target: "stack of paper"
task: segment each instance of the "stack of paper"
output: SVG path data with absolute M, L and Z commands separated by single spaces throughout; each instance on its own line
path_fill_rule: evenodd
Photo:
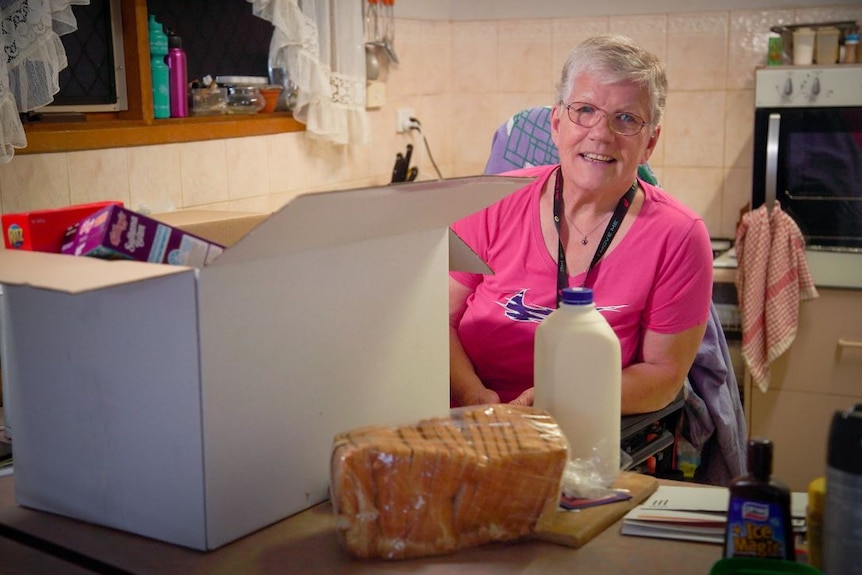
M 696 487 L 662 485 L 642 504 L 634 508 L 624 516 L 621 534 L 685 540 L 723 544 L 729 498 L 728 488 L 700 486 Z M 804 529 L 804 521 L 807 498 L 807 493 L 791 493 L 791 512 L 796 532 Z

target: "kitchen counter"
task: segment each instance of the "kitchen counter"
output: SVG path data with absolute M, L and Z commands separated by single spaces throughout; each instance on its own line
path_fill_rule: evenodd
M 713 263 L 713 279 L 714 283 L 734 283 L 738 264 L 735 253 L 735 249 L 732 248 L 721 253 L 714 258 Z
M 806 252 L 806 258 L 810 272 L 815 284 L 818 288 L 823 287 L 858 289 L 862 289 L 862 252 L 842 252 L 815 250 L 808 248 Z
M 736 270 L 735 268 L 719 268 L 713 267 L 713 283 L 728 283 L 732 284 L 735 282 Z
M 336 538 L 331 507 L 324 503 L 209 553 L 203 553 L 123 532 L 21 507 L 14 503 L 14 480 L 13 476 L 0 478 L 0 547 L 4 565 L 15 565 L 23 573 L 31 573 L 57 559 L 46 553 L 33 553 L 33 548 L 8 542 L 10 531 L 72 552 L 92 562 L 91 568 L 97 572 L 152 574 L 212 575 L 242 573 L 246 575 L 277 573 L 328 575 L 378 574 L 416 572 L 428 575 L 462 573 L 473 575 L 541 573 L 545 575 L 580 573 L 659 575 L 707 573 L 723 552 L 720 545 L 666 540 L 619 535 L 619 521 L 578 549 L 537 541 L 505 545 L 490 545 L 464 550 L 448 556 L 393 562 L 353 560 L 341 549 Z M 78 573 L 72 565 L 62 573 Z
M 820 288 L 826 287 L 837 288 L 862 289 L 862 252 L 843 252 L 829 251 L 807 248 L 805 254 L 810 274 L 816 286 Z M 734 283 L 738 263 L 734 248 L 718 255 L 713 262 L 714 283 Z

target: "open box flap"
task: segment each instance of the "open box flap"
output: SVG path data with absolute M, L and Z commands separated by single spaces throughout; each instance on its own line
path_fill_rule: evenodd
M 493 272 L 485 262 L 450 228 L 449 231 L 449 270 L 485 274 L 493 274 Z
M 297 251 L 337 246 L 354 242 L 436 228 L 447 228 L 450 224 L 499 200 L 530 182 L 531 178 L 517 178 L 501 176 L 478 176 L 339 191 L 311 193 L 298 196 L 277 211 L 215 260 L 208 267 L 228 265 L 239 262 L 270 258 Z
M 207 267 L 261 259 L 313 248 L 327 247 L 432 228 L 447 228 L 454 221 L 484 208 L 528 183 L 532 179 L 501 176 L 479 176 L 341 191 L 313 193 L 298 196 L 268 218 L 260 214 L 243 214 L 234 220 L 249 231 Z M 114 261 L 41 252 L 0 249 L 0 284 L 25 285 L 68 293 L 79 293 L 127 283 L 189 271 L 191 267 L 122 260 Z M 462 271 L 488 273 L 490 269 L 455 235 L 450 232 L 450 268 Z M 189 223 L 181 213 L 177 213 L 179 228 Z M 220 213 L 213 221 L 222 219 Z
M 191 209 L 153 214 L 151 217 L 164 223 L 183 230 L 224 246 L 229 247 L 270 216 L 270 213 L 221 211 L 217 210 Z
M 186 266 L 166 265 L 124 260 L 112 261 L 89 257 L 80 257 L 43 252 L 0 249 L 0 284 L 15 285 L 28 285 L 34 287 L 69 293 L 80 293 L 126 283 L 190 271 L 194 269 Z

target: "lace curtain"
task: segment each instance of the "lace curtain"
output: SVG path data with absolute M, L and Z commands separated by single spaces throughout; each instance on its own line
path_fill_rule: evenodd
M 297 87 L 297 100 L 293 112 L 296 119 L 305 124 L 307 136 L 343 144 L 363 144 L 369 141 L 369 124 L 365 108 L 366 72 L 365 68 L 363 2 L 359 0 L 246 0 L 253 5 L 254 14 L 271 22 L 275 26 L 270 46 L 270 67 L 284 69 Z
M 0 150 L 0 164 L 8 163 L 13 157 L 15 148 L 26 147 L 26 136 L 18 113 L 26 112 L 50 103 L 59 89 L 58 74 L 67 64 L 66 53 L 59 37 L 76 30 L 76 21 L 71 9 L 72 4 L 86 5 L 91 0 L 0 0 L 0 32 L 3 54 L 0 58 L 0 135 L 2 146 Z

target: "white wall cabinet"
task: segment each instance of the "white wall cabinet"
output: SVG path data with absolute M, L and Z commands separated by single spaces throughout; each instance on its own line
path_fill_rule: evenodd
M 750 436 L 767 437 L 775 443 L 773 474 L 795 491 L 806 491 L 810 480 L 825 474 L 828 433 L 833 414 L 862 402 L 862 290 L 817 288 L 821 297 L 801 303 L 797 336 L 791 348 L 772 365 L 772 377 L 768 392 L 762 393 L 746 376 L 745 410 L 747 415 Z

